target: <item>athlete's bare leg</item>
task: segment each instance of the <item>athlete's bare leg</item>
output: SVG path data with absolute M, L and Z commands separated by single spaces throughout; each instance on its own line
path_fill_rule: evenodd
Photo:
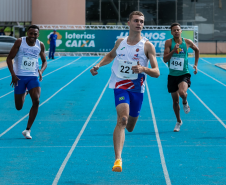
M 181 122 L 180 116 L 180 112 L 179 99 L 179 94 L 177 90 L 176 92 L 172 93 L 171 94 L 173 101 L 173 107 L 177 120 L 177 122 Z
M 129 116 L 127 125 L 126 126 L 126 130 L 127 128 L 128 132 L 132 132 L 133 131 L 139 116 L 135 117 Z
M 36 88 L 32 88 L 29 92 L 30 96 L 32 100 L 32 106 L 29 113 L 29 117 L 27 126 L 26 130 L 29 130 L 31 127 L 35 119 L 38 112 L 39 102 L 39 100 L 41 92 L 41 88 L 39 87 L 34 87 Z
M 178 92 L 180 97 L 182 98 L 183 102 L 183 104 L 186 104 L 187 102 L 187 94 L 188 84 L 186 82 L 182 81 L 178 86 L 179 88 Z
M 125 129 L 128 121 L 129 115 L 129 105 L 126 103 L 122 103 L 116 106 L 117 113 L 117 124 L 114 131 L 113 136 L 114 147 L 115 153 L 115 158 L 117 159 L 121 159 L 121 155 L 124 143 L 125 137 Z
M 17 110 L 21 110 L 23 106 L 25 100 L 26 94 L 25 96 L 26 93 L 22 94 L 14 94 L 15 106 Z

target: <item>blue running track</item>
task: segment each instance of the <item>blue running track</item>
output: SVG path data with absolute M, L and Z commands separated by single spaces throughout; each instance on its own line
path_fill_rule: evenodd
M 157 79 L 148 77 L 140 116 L 133 133 L 126 132 L 126 138 L 122 155 L 123 169 L 121 173 L 111 172 L 114 161 L 113 134 L 117 116 L 115 108 L 113 90 L 108 88 L 108 84 L 111 72 L 111 65 L 100 68 L 98 75 L 93 77 L 90 72 L 91 67 L 100 61 L 101 57 L 59 57 L 54 60 L 48 60 L 48 66 L 43 75 L 39 112 L 31 130 L 32 139 L 28 140 L 24 138 L 21 132 L 26 128 L 29 111 L 31 107 L 31 99 L 27 96 L 22 111 L 15 110 L 13 89 L 9 85 L 11 81 L 11 77 L 7 68 L 0 69 L 0 174 L 0 185 L 20 184 L 25 185 L 31 184 L 42 185 L 46 184 L 61 185 L 116 184 L 117 185 L 123 184 L 184 185 L 226 185 L 226 114 L 225 110 L 226 98 L 226 71 L 215 66 L 216 63 L 226 63 L 226 58 L 200 58 L 198 67 L 199 71 L 197 75 L 193 75 L 194 58 L 189 58 L 192 85 L 188 92 L 188 101 L 192 111 L 186 115 L 181 107 L 181 116 L 183 123 L 180 132 L 173 132 L 176 121 L 172 106 L 172 99 L 167 90 L 167 81 L 168 69 L 161 59 L 157 57 L 161 75 Z

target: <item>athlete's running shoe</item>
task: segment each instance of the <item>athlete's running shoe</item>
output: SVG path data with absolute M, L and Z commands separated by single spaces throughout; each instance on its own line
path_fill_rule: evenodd
M 180 127 L 182 124 L 182 119 L 180 124 L 180 122 L 177 122 L 174 129 L 174 132 L 179 132 L 180 131 Z
M 112 171 L 117 172 L 122 172 L 122 160 L 121 159 L 117 159 L 114 164 L 114 165 L 112 169 Z
M 186 104 L 183 104 L 183 109 L 186 114 L 188 114 L 190 112 L 190 108 L 188 104 L 188 100 Z
M 25 138 L 28 139 L 32 139 L 31 135 L 30 134 L 31 131 L 29 130 L 24 130 L 22 133 Z

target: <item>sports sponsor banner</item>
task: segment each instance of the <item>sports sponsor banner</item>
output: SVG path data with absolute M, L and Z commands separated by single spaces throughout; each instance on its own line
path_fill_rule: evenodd
M 115 43 L 118 38 L 122 38 L 129 35 L 129 30 L 57 30 L 56 52 L 109 52 L 113 48 Z M 142 30 L 142 36 L 148 38 L 152 42 L 155 47 L 157 53 L 163 53 L 165 41 L 168 39 L 172 38 L 171 31 L 169 30 Z M 49 43 L 48 39 L 50 35 L 54 31 L 50 30 L 40 30 L 40 34 L 39 38 L 44 44 L 47 51 L 49 48 Z M 194 40 L 194 31 L 190 30 L 183 30 L 182 33 L 182 37 L 189 39 Z M 193 53 L 193 52 L 189 47 L 189 53 Z

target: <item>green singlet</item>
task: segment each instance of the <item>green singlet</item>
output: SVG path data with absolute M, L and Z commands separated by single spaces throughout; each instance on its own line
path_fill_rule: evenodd
M 169 74 L 169 75 L 176 76 L 180 76 L 189 73 L 188 64 L 188 53 L 186 43 L 183 37 L 182 39 L 182 44 L 180 44 L 178 50 L 177 48 L 177 52 L 173 54 L 170 60 L 169 62 L 168 60 Z M 176 44 L 173 38 L 172 41 L 170 52 L 173 50 Z

